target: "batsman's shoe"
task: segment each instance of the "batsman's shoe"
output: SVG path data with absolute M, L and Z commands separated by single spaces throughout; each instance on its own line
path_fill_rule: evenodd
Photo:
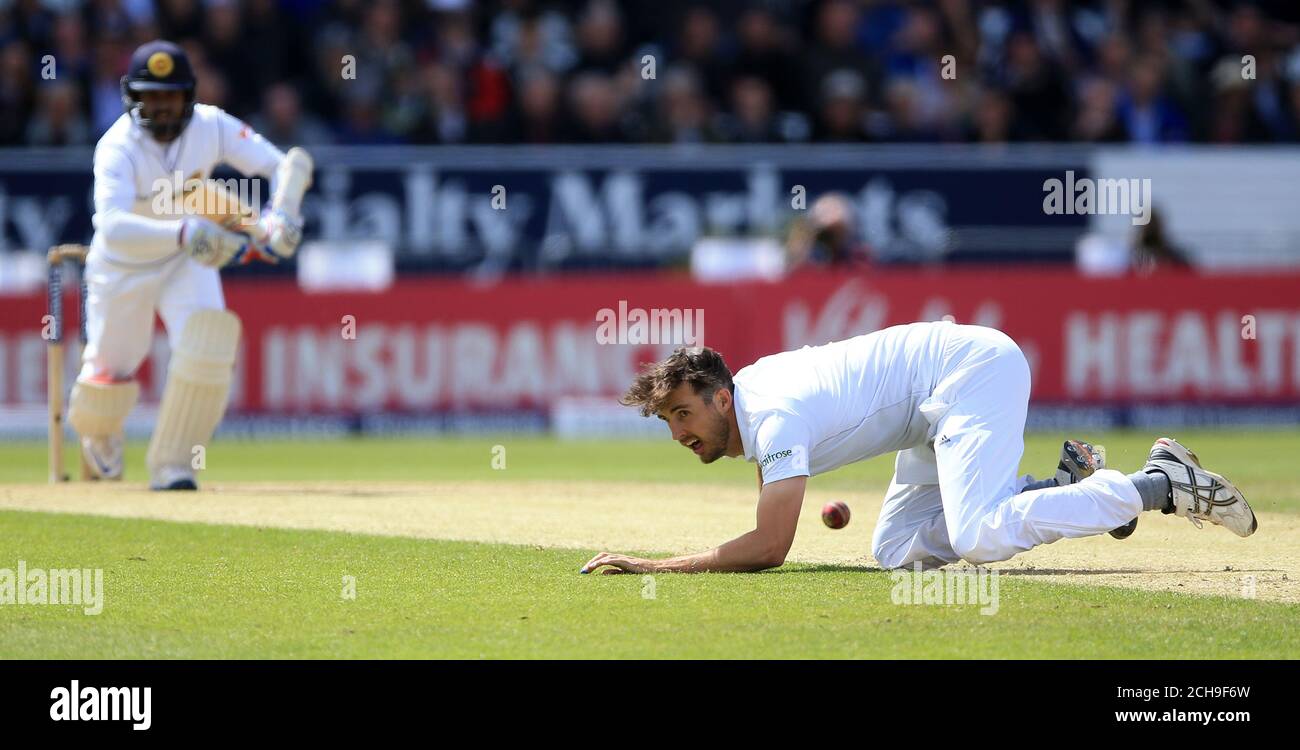
M 1097 470 L 1105 468 L 1105 450 L 1103 446 L 1095 446 L 1084 441 L 1074 440 L 1066 440 L 1063 446 L 1056 474 L 1058 484 L 1062 486 L 1078 482 L 1094 474 Z M 1111 536 L 1117 539 L 1126 539 L 1135 531 L 1138 520 L 1136 516 L 1132 521 L 1109 532 Z
M 82 436 L 81 441 L 81 448 L 92 479 L 101 480 L 118 480 L 122 477 L 124 462 L 124 437 L 120 434 L 109 436 Z
M 158 469 L 151 482 L 150 489 L 156 491 L 192 491 L 198 489 L 193 473 L 187 469 L 163 466 Z
M 1247 537 L 1258 529 L 1257 519 L 1242 493 L 1230 482 L 1220 475 L 1204 469 L 1195 454 L 1172 438 L 1162 437 L 1156 441 L 1151 450 L 1144 471 L 1158 470 L 1168 477 L 1171 488 L 1172 507 L 1164 512 L 1186 517 L 1200 529 L 1204 520 L 1225 527 L 1240 537 Z

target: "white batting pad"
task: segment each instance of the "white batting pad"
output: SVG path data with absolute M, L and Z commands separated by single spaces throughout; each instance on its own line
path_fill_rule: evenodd
M 116 382 L 101 382 L 89 380 L 78 380 L 72 389 L 69 403 L 68 420 L 79 435 L 96 437 L 111 436 L 122 432 L 124 421 L 137 402 L 139 394 L 139 385 L 136 381 Z
M 205 446 L 211 438 L 225 411 L 231 385 L 233 368 L 241 330 L 240 321 L 234 314 L 223 310 L 202 310 L 192 314 L 187 321 L 177 348 L 172 354 L 157 423 L 147 452 L 147 466 L 154 477 L 163 467 L 182 467 L 189 470 L 195 446 Z

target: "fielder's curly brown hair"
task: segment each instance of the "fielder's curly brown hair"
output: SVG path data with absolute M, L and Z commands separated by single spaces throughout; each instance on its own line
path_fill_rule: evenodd
M 696 394 L 701 396 L 706 404 L 711 402 L 715 393 L 722 388 L 734 391 L 731 373 L 720 354 L 707 347 L 682 347 L 661 362 L 647 364 L 637 376 L 620 401 L 622 405 L 638 407 L 642 416 L 650 416 L 666 406 L 665 402 L 672 391 L 683 383 L 689 383 Z

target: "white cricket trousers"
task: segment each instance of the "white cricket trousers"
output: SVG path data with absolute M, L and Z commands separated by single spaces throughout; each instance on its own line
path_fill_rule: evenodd
M 1023 436 L 1031 384 L 1028 362 L 1014 341 L 998 330 L 975 326 L 955 326 L 946 346 L 938 384 L 919 409 L 932 426 L 933 452 L 927 445 L 901 452 L 873 538 L 872 553 L 884 568 L 912 567 L 916 562 L 926 569 L 962 560 L 976 565 L 1005 560 L 1023 551 L 1059 540 L 1100 534 L 1127 523 L 1142 512 L 1142 502 L 1136 487 L 1121 471 L 1101 470 L 1080 483 L 1016 494 L 1018 470 L 1024 447 Z
M 130 379 L 148 354 L 153 338 L 155 310 L 163 320 L 173 352 L 178 348 L 178 340 L 190 315 L 197 310 L 225 308 L 218 270 L 199 264 L 183 253 L 158 266 L 140 269 L 116 265 L 93 250 L 87 260 L 87 341 L 81 378 Z

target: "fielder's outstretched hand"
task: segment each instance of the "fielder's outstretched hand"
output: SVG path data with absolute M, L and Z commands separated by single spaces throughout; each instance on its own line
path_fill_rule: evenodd
M 649 573 L 654 571 L 654 561 L 606 552 L 601 552 L 594 557 L 580 569 L 580 573 L 592 573 L 603 567 L 599 572 L 602 574 Z

